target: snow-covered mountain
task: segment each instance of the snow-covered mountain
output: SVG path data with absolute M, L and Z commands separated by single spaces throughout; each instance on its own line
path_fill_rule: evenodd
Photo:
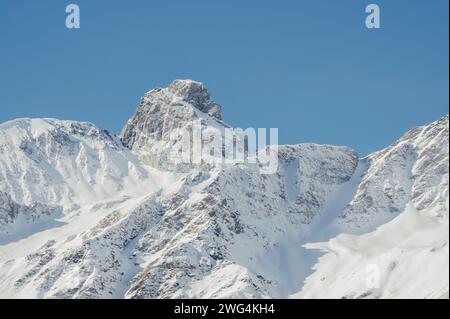
M 361 229 L 370 232 L 359 236 L 347 234 L 341 234 L 327 243 L 307 244 L 307 248 L 323 250 L 327 252 L 314 267 L 315 273 L 308 278 L 301 292 L 293 296 L 304 298 L 449 298 L 449 292 L 449 168 L 448 115 L 433 123 L 411 130 L 395 143 L 382 151 L 371 154 L 367 159 L 369 166 L 361 182 L 353 199 L 345 209 L 341 217 L 349 228 L 347 233 L 361 233 Z M 355 231 L 355 227 L 360 227 L 359 231 Z
M 0 297 L 65 298 L 170 298 L 187 297 L 210 298 L 333 297 L 439 297 L 448 294 L 448 116 L 428 125 L 414 129 L 386 149 L 362 158 L 349 147 L 309 144 L 278 146 L 278 168 L 275 174 L 261 174 L 257 164 L 206 164 L 171 163 L 172 150 L 185 141 L 180 132 L 192 131 L 192 123 L 199 120 L 205 129 L 223 130 L 229 126 L 221 120 L 221 107 L 213 101 L 203 84 L 189 80 L 176 80 L 167 88 L 157 88 L 144 95 L 134 116 L 127 122 L 119 138 L 90 124 L 50 119 L 20 119 L 0 124 Z M 366 264 L 379 266 L 381 285 L 375 289 L 366 287 Z M 328 252 L 319 259 L 318 249 Z

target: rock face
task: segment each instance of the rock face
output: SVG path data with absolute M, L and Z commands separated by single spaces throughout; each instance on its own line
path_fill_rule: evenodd
M 10 196 L 6 193 L 2 192 L 0 192 L 0 225 L 6 225 L 12 223 L 17 217 L 19 213 L 19 210 L 20 206 L 12 200 Z
M 317 276 L 331 278 L 325 266 L 312 275 L 311 268 L 317 261 L 317 254 L 301 246 L 307 243 L 327 240 L 341 233 L 360 233 L 399 217 L 409 204 L 436 223 L 448 221 L 448 157 L 448 116 L 427 126 L 414 129 L 388 148 L 362 159 L 349 147 L 309 144 L 278 146 L 279 165 L 275 174 L 263 175 L 255 164 L 175 165 L 170 164 L 171 149 L 184 140 L 170 137 L 179 130 L 190 129 L 193 120 L 201 120 L 204 127 L 224 129 L 220 107 L 212 100 L 201 83 L 188 80 L 176 80 L 167 88 L 155 89 L 144 95 L 135 114 L 125 126 L 119 139 L 91 124 L 47 119 L 23 119 L 0 124 L 0 293 L 0 297 L 65 298 L 166 298 L 189 297 L 234 298 L 238 297 L 261 298 L 297 296 L 299 292 L 314 285 Z M 359 297 L 361 288 L 354 286 L 353 292 L 330 285 L 329 293 L 336 297 Z M 440 269 L 436 269 L 431 280 L 449 282 Z M 429 264 L 442 267 L 442 254 Z M 448 227 L 437 230 L 442 238 L 448 237 Z M 427 292 L 441 293 L 441 287 L 432 286 Z M 316 289 L 309 288 L 310 297 L 320 297 Z M 416 257 L 412 252 L 407 259 L 413 264 Z M 366 296 L 390 296 L 376 292 Z M 431 249 L 436 246 L 434 242 L 423 246 Z M 339 267 L 344 277 L 349 270 Z M 416 281 L 431 278 L 417 276 Z M 382 237 L 391 236 L 388 229 Z
M 203 125 L 222 128 L 226 125 L 221 122 L 221 108 L 210 97 L 203 84 L 190 80 L 176 80 L 167 88 L 156 88 L 145 94 L 142 98 L 136 112 L 122 130 L 121 139 L 124 145 L 140 156 L 144 162 L 161 169 L 185 171 L 193 166 L 171 162 L 172 151 L 184 142 L 183 138 L 186 132 L 192 134 L 192 126 L 199 121 Z
M 203 84 L 201 83 L 190 80 L 176 80 L 169 86 L 168 91 L 176 96 L 181 97 L 184 102 L 188 103 L 197 109 L 219 120 L 221 119 L 221 107 L 217 104 L 211 99 L 209 94 Z

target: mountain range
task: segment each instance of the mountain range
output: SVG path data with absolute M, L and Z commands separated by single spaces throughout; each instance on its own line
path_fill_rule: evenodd
M 49 119 L 18 119 L 0 124 L 0 298 L 449 298 L 449 115 L 427 125 L 413 128 L 384 149 L 363 157 L 349 147 L 317 144 L 277 145 L 278 166 L 274 174 L 262 174 L 257 163 L 172 163 L 173 149 L 185 141 L 179 132 L 192 131 L 192 122 L 201 121 L 203 128 L 221 130 L 231 127 L 222 120 L 222 107 L 213 100 L 203 84 L 192 80 L 175 80 L 169 87 L 153 89 L 142 97 L 135 113 L 117 136 L 90 123 Z

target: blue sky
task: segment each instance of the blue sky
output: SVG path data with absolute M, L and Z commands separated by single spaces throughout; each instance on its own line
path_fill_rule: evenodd
M 430 122 L 448 113 L 448 0 L 401 0 L 379 1 L 370 0 L 246 1 L 179 0 L 163 1 L 141 0 L 82 0 L 78 1 L 46 0 L 0 0 L 0 122 L 19 117 L 53 117 L 63 119 L 88 120 L 117 134 L 134 111 L 142 94 L 156 86 L 166 86 L 175 78 L 189 78 L 204 82 L 214 99 L 223 106 L 224 120 L 235 127 L 279 127 L 280 143 L 316 142 L 351 146 L 362 154 L 382 148 L 392 142 L 411 127 Z M 71 2 L 79 4 L 81 11 L 81 29 L 71 31 L 65 27 L 65 6 Z M 365 5 L 376 2 L 381 8 L 381 30 L 365 29 Z

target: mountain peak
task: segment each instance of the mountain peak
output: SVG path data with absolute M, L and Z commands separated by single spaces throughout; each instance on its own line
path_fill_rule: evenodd
M 205 90 L 204 85 L 202 82 L 194 81 L 196 80 L 186 79 L 176 79 L 170 84 L 169 88 L 175 90 L 190 89 L 194 89 Z
M 168 167 L 169 163 L 167 158 L 172 151 L 174 141 L 171 138 L 171 133 L 180 131 L 180 129 L 192 130 L 192 125 L 193 121 L 202 120 L 209 125 L 223 127 L 224 125 L 221 120 L 221 108 L 210 96 L 203 83 L 191 80 L 174 80 L 168 87 L 162 88 L 156 88 L 150 91 L 143 96 L 135 113 L 122 130 L 121 135 L 121 140 L 124 145 L 136 153 L 148 164 L 158 167 Z
M 221 119 L 221 107 L 216 103 L 212 100 L 208 92 L 203 83 L 188 79 L 183 80 L 177 79 L 172 82 L 168 88 L 169 92 L 181 98 L 186 102 L 190 104 L 201 111 L 218 119 Z

